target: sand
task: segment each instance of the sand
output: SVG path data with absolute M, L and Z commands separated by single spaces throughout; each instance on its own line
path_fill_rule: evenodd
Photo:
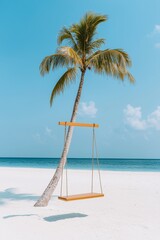
M 0 168 L 0 240 L 51 240 L 55 239 L 62 240 L 66 239 L 81 240 L 95 239 L 104 240 L 160 240 L 160 172 L 122 172 L 102 171 L 102 176 L 103 188 L 105 196 L 104 198 L 91 199 L 68 202 L 60 201 L 57 197 L 59 194 L 60 186 L 58 186 L 48 206 L 43 208 L 38 208 L 32 207 L 36 200 L 41 194 L 49 181 L 54 171 L 55 170 L 49 169 L 15 168 Z M 76 193 L 88 192 L 90 188 L 90 181 L 91 173 L 86 170 L 69 170 L 69 192 L 73 194 Z M 95 191 L 98 191 L 98 180 L 96 178 Z

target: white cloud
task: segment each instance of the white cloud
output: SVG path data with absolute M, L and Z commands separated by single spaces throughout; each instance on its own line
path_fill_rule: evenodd
M 156 24 L 153 29 L 152 32 L 149 33 L 148 36 L 149 37 L 153 38 L 154 36 L 154 38 L 159 36 L 160 32 L 160 24 Z
M 91 101 L 89 103 L 85 102 L 82 102 L 80 106 L 80 109 L 79 114 L 81 115 L 85 115 L 90 117 L 93 118 L 95 117 L 98 110 L 95 105 L 95 102 Z
M 160 33 L 160 25 L 158 24 L 156 24 L 153 29 L 151 33 L 147 36 L 152 37 L 153 37 L 158 34 Z
M 52 134 L 52 130 L 50 128 L 46 127 L 45 130 L 46 135 L 47 135 L 51 136 Z
M 160 49 L 160 43 L 159 39 L 160 35 L 160 24 L 156 24 L 153 29 L 153 30 L 149 35 L 148 33 L 148 37 L 150 37 L 156 39 L 157 42 L 158 40 L 158 42 L 154 44 L 154 47 L 158 49 Z
M 160 130 L 160 106 L 158 106 L 156 110 L 151 113 L 148 117 L 147 121 L 149 126 L 152 127 L 153 127 L 158 130 Z
M 158 43 L 156 43 L 155 46 L 156 48 L 160 48 L 160 42 Z
M 154 30 L 153 32 L 156 33 L 160 33 L 160 25 L 156 24 L 158 25 L 155 25 Z
M 50 139 L 54 137 L 53 134 L 52 129 L 48 128 L 50 127 L 46 127 L 42 129 L 40 130 L 42 131 L 33 134 L 32 136 L 35 141 L 41 144 L 44 144 L 45 143 Z
M 124 109 L 125 119 L 126 123 L 135 129 L 139 130 L 143 130 L 146 129 L 146 121 L 142 119 L 141 107 L 134 107 L 128 104 L 126 108 Z
M 158 130 L 160 130 L 160 106 L 156 107 L 158 108 L 150 114 L 148 115 L 146 119 L 142 119 L 142 114 L 141 107 L 134 107 L 128 104 L 124 110 L 125 121 L 128 125 L 137 130 L 145 130 L 151 128 Z
M 44 144 L 44 137 L 43 139 L 40 133 L 36 133 L 32 135 L 34 140 L 36 140 L 34 141 L 40 144 Z

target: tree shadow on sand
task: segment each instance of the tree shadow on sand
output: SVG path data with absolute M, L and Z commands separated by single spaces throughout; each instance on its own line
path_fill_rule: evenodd
M 86 217 L 89 215 L 78 213 L 70 213 L 66 214 L 56 215 L 45 217 L 43 219 L 44 221 L 49 222 L 55 222 L 61 220 L 71 219 L 76 218 L 81 218 Z M 38 217 L 38 219 L 41 218 L 39 215 L 35 214 L 18 214 L 16 215 L 7 215 L 2 218 L 5 219 L 14 218 L 21 217 Z
M 2 205 L 6 204 L 7 201 L 13 201 L 17 200 L 15 201 L 28 200 L 32 200 L 30 201 L 35 200 L 33 201 L 37 200 L 38 196 L 36 196 L 29 194 L 16 193 L 16 189 L 13 188 L 9 188 L 1 192 L 0 193 L 0 205 Z
M 78 213 L 67 213 L 69 214 L 55 215 L 43 218 L 45 221 L 50 222 L 55 222 L 56 221 L 68 219 L 77 218 L 87 217 L 89 215 Z
M 9 215 L 2 217 L 5 219 L 19 217 L 26 217 L 35 216 L 39 216 L 36 214 L 22 214 L 20 215 Z

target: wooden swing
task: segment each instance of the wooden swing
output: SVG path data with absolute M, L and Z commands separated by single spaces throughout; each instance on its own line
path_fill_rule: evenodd
M 88 127 L 92 127 L 93 129 L 92 149 L 92 169 L 91 186 L 91 190 L 89 193 L 70 195 L 68 193 L 68 181 L 67 164 L 67 160 L 66 163 L 66 195 L 64 196 L 62 195 L 63 181 L 63 172 L 62 170 L 61 181 L 60 196 L 57 198 L 60 200 L 69 201 L 78 200 L 87 199 L 91 198 L 104 197 L 103 191 L 102 188 L 101 177 L 99 165 L 99 161 L 97 151 L 96 141 L 95 132 L 95 128 L 98 128 L 99 126 L 100 125 L 96 124 L 80 123 L 74 122 L 60 122 L 57 124 L 64 126 L 65 126 L 64 141 L 66 140 L 66 127 L 69 126 Z M 94 151 L 96 148 L 96 156 L 98 171 L 99 180 L 100 188 L 100 193 L 95 193 L 93 190 L 94 171 Z

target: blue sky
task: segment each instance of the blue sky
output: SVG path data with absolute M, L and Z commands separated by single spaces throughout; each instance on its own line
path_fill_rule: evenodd
M 130 70 L 136 80 L 135 85 L 130 85 L 127 81 L 123 82 L 104 76 L 100 76 L 90 72 L 87 74 L 78 115 L 77 122 L 95 122 L 100 124 L 97 134 L 99 157 L 138 158 L 160 158 L 160 32 L 160 0 L 154 0 L 129 0 L 118 1 L 114 0 L 86 0 L 76 1 L 70 0 L 55 1 L 47 0 L 43 1 L 33 0 L 0 0 L 0 118 L 0 157 L 60 157 L 63 144 L 63 127 L 57 125 L 57 121 L 69 121 L 78 84 L 78 80 L 66 90 L 64 94 L 57 97 L 51 109 L 49 103 L 50 91 L 64 70 L 57 70 L 42 78 L 39 74 L 39 64 L 45 56 L 54 53 L 57 47 L 57 36 L 62 26 L 69 26 L 73 23 L 78 22 L 83 15 L 88 11 L 109 15 L 109 20 L 98 27 L 98 37 L 106 37 L 106 44 L 103 48 L 122 48 L 128 52 L 134 64 Z M 74 134 L 69 157 L 91 157 L 91 129 L 76 128 Z

